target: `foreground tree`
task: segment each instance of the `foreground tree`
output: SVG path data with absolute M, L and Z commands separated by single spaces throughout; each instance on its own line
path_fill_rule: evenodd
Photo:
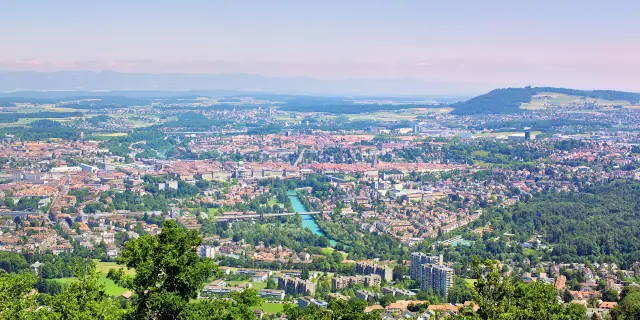
M 229 295 L 229 299 L 202 299 L 190 304 L 180 313 L 179 318 L 184 319 L 222 320 L 225 319 L 246 319 L 248 320 L 255 319 L 255 314 L 251 308 L 257 306 L 261 305 L 262 301 L 257 294 L 257 290 L 253 289 L 247 289 L 241 292 L 235 292 Z
M 7 274 L 4 270 L 0 270 L 0 319 L 27 319 L 31 317 L 29 310 L 33 310 L 37 306 L 36 301 L 36 295 L 31 293 L 32 288 L 36 281 L 35 276 L 31 273 L 26 273 L 17 275 L 13 274 Z
M 85 267 L 76 266 L 75 273 L 76 279 L 66 284 L 60 293 L 53 295 L 41 295 L 32 289 L 36 283 L 36 277 L 30 272 L 19 274 L 0 274 L 0 319 L 45 319 L 49 320 L 76 319 L 100 319 L 104 320 L 119 319 L 122 314 L 122 309 L 118 302 L 105 293 L 104 285 L 100 284 L 93 262 L 88 261 Z M 43 305 L 39 306 L 37 301 L 43 300 Z
M 284 310 L 288 320 L 378 320 L 381 318 L 379 310 L 365 314 L 364 310 L 366 306 L 365 302 L 358 300 L 344 301 L 340 299 L 331 299 L 327 308 L 320 308 L 313 306 L 308 306 L 302 309 L 297 307 L 298 306 L 287 305 Z
M 621 301 L 611 313 L 612 318 L 615 320 L 633 320 L 640 319 L 640 291 L 633 291 L 633 292 L 626 294 Z
M 105 286 L 99 282 L 99 279 L 95 269 L 95 265 L 92 261 L 88 261 L 84 267 L 76 266 L 75 271 L 75 276 L 78 280 L 72 281 L 65 285 L 61 293 L 46 298 L 45 301 L 46 308 L 41 309 L 39 313 L 43 318 L 50 319 L 95 319 L 112 320 L 119 319 L 122 315 L 123 311 L 118 301 L 105 293 Z
M 586 320 L 586 310 L 583 306 L 575 304 L 564 305 L 558 301 L 556 292 L 553 286 L 538 282 L 534 282 L 528 285 L 521 282 L 515 282 L 512 278 L 501 275 L 497 263 L 488 260 L 481 266 L 477 260 L 474 267 L 478 279 L 474 286 L 474 302 L 480 308 L 475 312 L 470 308 L 464 308 L 460 314 L 450 318 L 456 320 L 500 320 L 504 319 L 523 320 Z
M 201 240 L 196 231 L 186 231 L 181 228 L 172 220 L 167 220 L 163 225 L 161 233 L 157 236 L 144 235 L 137 239 L 130 240 L 126 245 L 122 253 L 118 258 L 118 263 L 136 271 L 135 276 L 126 276 L 123 269 L 109 271 L 108 277 L 120 285 L 135 293 L 135 302 L 132 310 L 129 315 L 137 319 L 175 319 L 187 306 L 190 299 L 196 299 L 205 281 L 218 273 L 217 267 L 210 258 L 201 260 L 195 249 L 201 244 Z
M 9 274 L 0 269 L 0 319 L 32 319 L 71 320 L 98 319 L 102 320 L 129 319 L 207 319 L 211 320 L 234 319 L 255 319 L 252 307 L 259 306 L 262 302 L 255 290 L 248 290 L 218 299 L 200 299 L 195 301 L 205 281 L 218 273 L 218 269 L 211 259 L 201 260 L 195 249 L 201 242 L 201 238 L 193 231 L 188 232 L 177 226 L 173 220 L 165 221 L 161 234 L 157 236 L 143 236 L 138 239 L 127 242 L 125 249 L 119 259 L 119 263 L 137 271 L 134 276 L 126 276 L 123 269 L 109 271 L 108 277 L 120 285 L 135 292 L 133 304 L 128 306 L 126 310 L 121 308 L 119 301 L 106 294 L 104 285 L 100 283 L 94 264 L 90 259 L 82 265 L 76 265 L 74 274 L 76 279 L 66 284 L 60 293 L 52 295 L 40 295 L 32 289 L 37 283 L 36 277 L 29 271 L 22 274 Z

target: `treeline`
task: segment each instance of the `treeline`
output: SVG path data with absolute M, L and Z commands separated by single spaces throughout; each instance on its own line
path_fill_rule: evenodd
M 0 136 L 3 134 L 11 134 L 21 139 L 30 141 L 39 140 L 45 141 L 49 139 L 62 139 L 75 140 L 79 139 L 80 134 L 77 130 L 63 125 L 59 122 L 53 120 L 44 119 L 31 122 L 27 127 L 13 127 L 0 129 Z
M 0 123 L 13 123 L 18 121 L 23 118 L 40 118 L 38 119 L 47 118 L 61 118 L 80 117 L 84 116 L 82 112 L 62 112 L 42 111 L 44 112 L 22 113 L 15 112 L 7 113 L 0 113 Z
M 322 237 L 314 234 L 308 229 L 302 227 L 302 218 L 298 215 L 291 217 L 284 217 L 272 218 L 271 224 L 268 219 L 265 223 L 257 222 L 235 222 L 229 226 L 229 224 L 218 224 L 204 220 L 203 223 L 202 232 L 208 235 L 218 235 L 222 238 L 231 238 L 235 241 L 243 240 L 247 243 L 257 246 L 262 241 L 266 247 L 276 247 L 280 246 L 291 249 L 295 252 L 298 253 L 312 247 L 329 247 L 329 241 L 326 237 Z
M 102 147 L 108 148 L 111 154 L 117 156 L 126 157 L 131 151 L 131 147 L 132 147 L 146 151 L 154 151 L 158 152 L 171 149 L 179 143 L 172 137 L 167 137 L 162 131 L 157 128 L 151 127 L 153 128 L 144 128 L 135 130 L 134 132 L 126 136 L 115 137 L 103 142 Z
M 438 105 L 432 104 L 408 103 L 404 102 L 401 104 L 361 104 L 348 100 L 343 97 L 334 98 L 328 97 L 310 97 L 296 96 L 283 104 L 280 108 L 281 110 L 303 112 L 323 112 L 337 114 L 350 114 L 367 113 L 381 111 L 389 111 L 416 108 L 438 108 L 442 106 Z
M 487 141 L 481 141 L 472 143 L 452 143 L 442 147 L 442 153 L 447 161 L 457 163 L 464 163 L 472 165 L 476 163 L 483 163 L 501 165 L 513 165 L 517 167 L 532 163 L 532 162 L 548 156 L 548 152 L 527 145 L 519 142 L 517 147 L 514 147 L 514 143 Z

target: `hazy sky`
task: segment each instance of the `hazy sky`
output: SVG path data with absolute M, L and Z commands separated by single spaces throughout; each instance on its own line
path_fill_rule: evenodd
M 585 88 L 608 88 L 640 91 L 640 0 L 600 0 L 466 0 L 416 1 L 393 0 L 332 0 L 178 1 L 148 0 L 70 1 L 7 1 L 0 1 L 0 70 L 105 70 L 166 73 L 171 72 L 200 73 L 243 72 L 275 76 L 308 76 L 328 79 L 357 78 L 417 78 L 437 81 L 474 83 L 500 86 L 551 85 Z

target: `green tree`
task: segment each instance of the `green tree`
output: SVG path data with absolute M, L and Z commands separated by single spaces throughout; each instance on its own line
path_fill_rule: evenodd
M 186 308 L 179 315 L 179 319 L 209 319 L 213 320 L 232 319 L 256 319 L 251 307 L 260 305 L 262 301 L 257 294 L 257 290 L 253 289 L 248 289 L 241 292 L 235 292 L 230 295 L 230 299 L 200 299 L 196 302 L 188 304 Z
M 36 295 L 30 294 L 31 289 L 36 282 L 35 276 L 29 272 L 17 275 L 15 274 L 9 274 L 1 270 L 0 271 L 0 319 L 28 319 L 33 316 L 27 311 L 36 307 Z
M 121 254 L 118 258 L 118 263 L 136 271 L 135 276 L 126 276 L 123 269 L 110 270 L 108 277 L 120 285 L 135 292 L 135 302 L 133 308 L 130 312 L 130 316 L 137 319 L 175 319 L 187 307 L 189 300 L 197 298 L 199 291 L 203 288 L 204 281 L 218 274 L 218 269 L 211 259 L 201 260 L 196 251 L 197 246 L 201 245 L 201 240 L 196 231 L 186 231 L 176 225 L 176 221 L 168 220 L 163 224 L 162 232 L 157 236 L 144 235 L 136 239 L 130 240 Z
M 634 292 L 626 295 L 618 305 L 612 310 L 611 315 L 614 320 L 631 320 L 640 319 L 640 292 Z
M 84 267 L 76 266 L 75 271 L 75 276 L 78 280 L 70 281 L 64 288 L 60 294 L 52 295 L 45 299 L 45 304 L 48 308 L 42 312 L 46 315 L 46 319 L 62 319 L 67 320 L 78 319 L 101 319 L 105 320 L 114 319 L 120 319 L 123 311 L 119 303 L 106 294 L 104 285 L 100 283 L 95 268 L 95 264 L 90 260 Z
M 305 269 L 302 270 L 301 275 L 301 279 L 306 280 L 308 280 L 310 277 L 309 270 L 305 268 Z
M 499 265 L 493 261 L 487 260 L 482 267 L 477 259 L 474 265 L 477 280 L 474 286 L 474 301 L 479 308 L 475 313 L 469 306 L 463 309 L 460 315 L 452 317 L 452 319 L 463 320 L 479 319 L 486 320 L 512 319 L 523 320 L 551 319 L 556 320 L 586 320 L 586 307 L 575 304 L 570 304 L 566 306 L 558 301 L 556 291 L 553 286 L 536 281 L 530 284 L 515 281 L 509 277 L 503 277 L 500 273 Z
M 604 290 L 602 296 L 602 300 L 605 301 L 617 302 L 618 300 L 618 291 L 614 289 L 606 289 L 608 290 Z
M 266 288 L 269 289 L 277 289 L 277 284 L 275 280 L 271 277 L 272 276 L 268 277 L 266 284 Z
M 297 306 L 285 305 L 284 312 L 289 320 L 380 320 L 380 312 L 376 311 L 368 313 L 363 312 L 366 306 L 366 303 L 360 300 L 352 300 L 348 302 L 340 299 L 331 299 L 327 308 L 321 308 L 314 306 L 308 306 L 304 308 L 298 308 Z

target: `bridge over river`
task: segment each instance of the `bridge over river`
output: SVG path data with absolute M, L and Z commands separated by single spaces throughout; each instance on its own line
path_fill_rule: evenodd
M 327 238 L 329 241 L 330 246 L 335 246 L 337 242 L 326 235 L 317 223 L 313 215 L 324 213 L 321 211 L 308 211 L 300 199 L 299 199 L 295 190 L 288 190 L 288 197 L 293 207 L 294 211 L 293 213 L 265 214 L 261 215 L 257 214 L 245 215 L 221 216 L 216 218 L 216 221 L 220 222 L 247 219 L 256 219 L 283 216 L 291 216 L 298 214 L 302 216 L 302 227 L 308 229 L 316 235 Z
M 309 215 L 320 214 L 323 212 L 317 211 L 312 212 L 297 212 L 289 213 L 267 214 L 258 214 L 228 215 L 224 215 L 216 217 L 216 221 L 224 221 L 235 220 L 264 218 L 284 216 L 293 216 L 297 214 L 302 215 Z

